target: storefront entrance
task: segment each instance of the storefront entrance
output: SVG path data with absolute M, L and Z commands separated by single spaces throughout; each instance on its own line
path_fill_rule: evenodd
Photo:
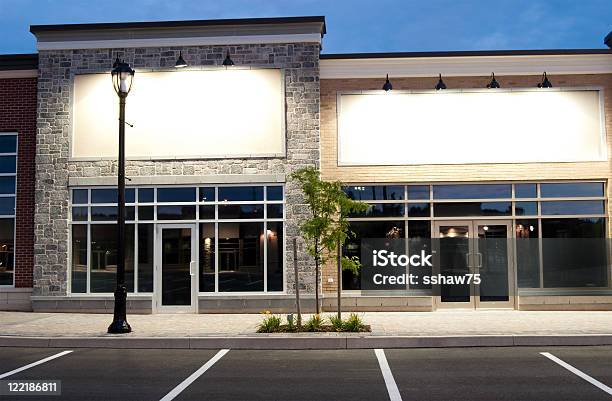
M 160 313 L 193 313 L 197 311 L 196 272 L 196 245 L 195 224 L 161 224 L 157 226 L 156 262 L 156 311 Z
M 443 276 L 468 277 L 470 282 L 463 284 L 441 285 L 437 301 L 437 308 L 464 308 L 468 309 L 485 308 L 514 308 L 514 298 L 515 286 L 514 281 L 512 235 L 512 224 L 510 220 L 459 220 L 457 221 L 436 221 L 434 225 L 435 251 L 434 255 L 435 265 Z M 476 278 L 479 274 L 480 283 Z

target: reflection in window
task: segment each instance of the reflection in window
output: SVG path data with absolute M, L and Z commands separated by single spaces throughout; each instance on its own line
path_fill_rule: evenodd
M 411 200 L 426 200 L 430 199 L 430 192 L 429 185 L 415 185 L 411 186 L 408 186 L 408 199 Z
M 218 261 L 219 265 L 219 292 L 230 292 L 243 291 L 248 292 L 264 290 L 263 275 L 263 242 L 264 238 L 263 223 L 240 222 L 240 223 L 218 223 L 219 237 L 218 241 L 219 249 Z
M 537 198 L 537 185 L 535 184 L 515 184 L 515 197 L 518 198 Z
M 539 240 L 538 220 L 534 219 L 522 219 L 516 221 L 515 230 L 517 261 L 517 283 L 519 288 L 538 288 L 540 285 Z
M 204 202 L 214 202 L 215 200 L 215 188 L 211 187 L 201 187 L 203 188 L 199 188 L 199 201 Z
M 199 245 L 199 289 L 200 292 L 215 292 L 215 227 L 214 223 L 204 223 L 200 224 Z
M 8 219 L 0 219 L 0 285 L 13 285 L 14 267 L 14 221 L 13 217 Z
M 72 191 L 72 203 L 75 204 L 87 204 L 88 202 L 88 190 L 84 189 L 76 189 Z
M 196 198 L 195 191 L 197 189 L 190 187 L 169 187 L 165 188 L 157 188 L 157 202 L 194 202 Z
M 546 183 L 540 185 L 541 197 L 604 197 L 604 182 L 593 182 L 591 183 Z
M 153 242 L 154 234 L 154 224 L 138 224 L 138 292 L 153 292 L 154 246 Z
M 600 214 L 604 214 L 605 209 L 603 201 L 594 201 L 586 200 L 584 201 L 580 200 L 578 201 L 552 201 L 542 202 L 541 205 L 542 215 L 581 215 Z
M 224 205 L 222 204 L 218 206 L 219 219 L 259 219 L 263 218 L 263 204 L 247 205 L 240 205 L 230 204 Z
M 283 291 L 283 270 L 284 266 L 283 261 L 283 222 L 268 222 L 266 231 L 267 243 L 267 291 Z
M 350 186 L 344 187 L 344 191 L 350 199 L 357 200 L 404 200 L 404 186 L 398 185 L 388 185 L 386 186 Z
M 281 186 L 269 186 L 266 188 L 267 194 L 267 200 L 272 201 L 279 201 L 283 199 L 283 187 Z
M 350 229 L 355 235 L 348 238 L 343 249 L 343 255 L 349 257 L 356 257 L 361 261 L 362 249 L 362 239 L 371 238 L 388 238 L 392 239 L 401 238 L 405 238 L 404 221 L 377 221 L 359 222 L 355 221 L 350 223 Z M 357 290 L 361 289 L 361 279 L 359 274 L 355 275 L 350 271 L 343 271 L 342 276 L 342 286 L 343 290 Z
M 388 203 L 382 204 L 370 204 L 367 210 L 363 212 L 359 212 L 351 213 L 349 217 L 402 217 L 404 214 L 404 204 Z
M 433 190 L 434 199 L 491 199 L 495 198 L 499 199 L 504 198 L 511 198 L 512 196 L 511 184 L 465 184 L 463 185 L 434 185 Z
M 219 197 L 219 201 L 263 201 L 263 186 L 238 186 L 236 187 L 219 187 L 218 190 Z
M 511 202 L 455 202 L 451 203 L 434 203 L 434 216 L 439 217 L 466 216 L 510 216 L 512 212 L 511 207 Z
M 194 205 L 158 205 L 157 210 L 157 216 L 158 220 L 188 220 L 195 219 L 196 210 Z
M 515 205 L 515 214 L 518 216 L 522 216 L 529 215 L 527 216 L 537 215 L 537 202 L 516 202 Z
M 91 280 L 90 287 L 92 293 L 106 293 L 114 292 L 116 285 L 117 257 L 117 226 L 114 224 L 94 225 L 91 225 Z M 125 240 L 126 238 L 125 271 L 126 286 L 129 291 L 133 291 L 134 251 L 134 225 L 126 225 Z
M 542 242 L 544 282 L 544 287 L 548 288 L 555 287 L 603 287 L 607 285 L 607 272 L 608 268 L 605 237 L 605 218 L 570 218 L 568 219 L 542 219 Z
M 430 217 L 430 204 L 428 203 L 416 203 L 412 204 L 408 204 L 408 216 L 411 217 Z

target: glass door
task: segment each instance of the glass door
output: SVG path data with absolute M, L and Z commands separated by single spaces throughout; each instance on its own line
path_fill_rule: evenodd
M 511 242 L 512 234 L 510 221 L 500 220 L 461 220 L 459 221 L 439 221 L 434 224 L 434 235 L 436 242 L 434 258 L 434 274 L 439 274 L 447 278 L 451 277 L 455 281 L 451 284 L 440 283 L 437 303 L 439 308 L 463 308 L 467 309 L 484 308 L 514 308 L 514 274 Z
M 157 312 L 164 313 L 180 313 L 184 312 L 191 313 L 196 312 L 197 308 L 196 277 L 196 257 L 195 226 L 188 224 L 169 224 L 157 226 L 157 234 L 156 293 Z

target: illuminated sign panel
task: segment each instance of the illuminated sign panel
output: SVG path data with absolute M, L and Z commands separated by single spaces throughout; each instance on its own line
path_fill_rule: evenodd
M 278 69 L 237 69 L 169 72 L 136 72 L 133 87 L 127 99 L 126 121 L 135 127 L 126 127 L 126 157 L 159 159 L 170 158 L 257 157 L 266 156 L 281 156 L 285 154 L 284 89 L 282 72 Z M 117 157 L 118 115 L 118 98 L 112 88 L 110 74 L 86 74 L 75 76 L 74 87 L 73 112 L 72 158 Z
M 550 162 L 607 161 L 605 134 L 599 90 L 503 90 L 378 93 L 340 94 L 338 98 L 338 165 L 391 165 Z

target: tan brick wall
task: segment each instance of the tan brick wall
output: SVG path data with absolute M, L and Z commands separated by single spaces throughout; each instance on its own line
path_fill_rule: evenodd
M 378 183 L 457 182 L 543 180 L 570 180 L 603 179 L 608 182 L 608 199 L 612 198 L 611 181 L 612 175 L 612 74 L 600 74 L 598 75 L 558 75 L 549 77 L 555 87 L 578 87 L 591 86 L 603 88 L 608 152 L 609 162 L 539 163 L 442 165 L 378 166 L 338 166 L 337 157 L 337 130 L 336 109 L 337 93 L 344 91 L 367 90 L 379 90 L 384 82 L 384 77 L 377 79 L 321 79 L 321 172 L 324 180 L 340 180 L 347 183 Z M 433 89 L 438 78 L 392 78 L 393 90 Z M 480 77 L 443 77 L 448 88 L 484 88 L 490 79 L 487 75 Z M 515 88 L 535 87 L 542 78 L 538 76 L 497 76 L 503 88 Z M 336 292 L 337 275 L 335 266 L 330 265 L 323 267 L 323 292 Z M 612 232 L 612 225 L 608 219 L 608 233 Z M 612 205 L 609 199 L 608 204 L 608 216 Z M 503 112 L 500 112 L 500 123 L 503 123 Z M 335 281 L 328 283 L 330 277 Z

